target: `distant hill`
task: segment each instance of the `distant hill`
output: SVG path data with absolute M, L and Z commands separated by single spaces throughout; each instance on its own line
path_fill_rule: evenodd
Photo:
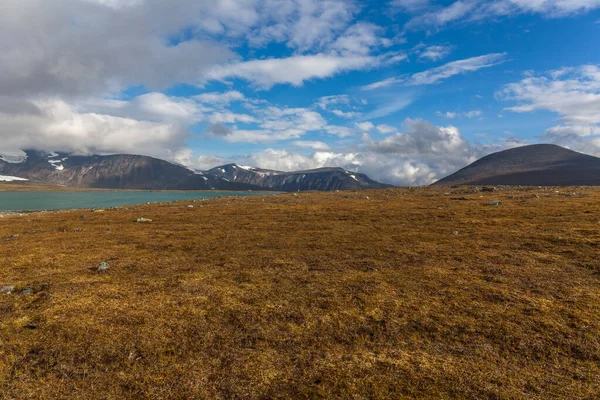
M 512 185 L 535 186 L 563 186 L 574 185 L 595 186 L 600 185 L 600 158 L 595 157 L 566 149 L 556 145 L 544 144 L 538 144 L 511 149 L 491 154 L 479 160 L 451 175 L 438 181 L 433 185 Z
M 291 172 L 284 172 L 230 164 L 214 168 L 206 172 L 210 175 L 222 178 L 232 182 L 259 186 L 268 189 L 286 191 L 309 190 L 323 191 L 340 190 L 371 189 L 389 187 L 372 180 L 364 174 L 356 173 L 339 168 L 328 168 Z
M 18 158 L 0 157 L 0 175 L 6 180 L 26 179 L 35 184 L 58 185 L 91 188 L 160 190 L 270 190 L 277 191 L 318 190 L 322 191 L 379 188 L 388 186 L 374 181 L 362 174 L 355 173 L 339 168 L 326 168 L 296 172 L 286 172 L 267 170 L 251 167 L 243 167 L 232 164 L 214 168 L 208 171 L 199 171 L 151 157 L 127 154 L 103 156 L 77 156 L 64 153 L 52 153 L 26 150 L 26 157 Z

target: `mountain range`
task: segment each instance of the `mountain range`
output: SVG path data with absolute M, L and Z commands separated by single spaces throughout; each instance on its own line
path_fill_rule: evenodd
M 556 145 L 544 144 L 539 144 L 515 148 L 488 155 L 451 175 L 438 181 L 433 185 L 511 185 L 534 186 L 595 186 L 600 185 L 600 158 L 572 151 Z
M 159 190 L 256 190 L 293 191 L 316 190 L 320 191 L 370 189 L 390 187 L 370 179 L 365 175 L 338 168 L 323 168 L 311 170 L 292 172 L 269 170 L 231 164 L 221 166 L 205 171 L 199 171 L 152 157 L 126 154 L 102 156 L 82 156 L 63 153 L 25 150 L 26 156 L 21 158 L 0 157 L 0 174 L 7 179 L 16 178 L 26 179 L 34 184 L 45 184 L 92 188 Z

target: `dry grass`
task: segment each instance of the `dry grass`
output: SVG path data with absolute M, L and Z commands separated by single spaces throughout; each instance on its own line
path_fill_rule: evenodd
M 233 198 L 198 202 L 190 209 L 187 202 L 129 207 L 100 213 L 77 211 L 6 218 L 0 221 L 0 283 L 33 288 L 34 294 L 0 295 L 0 398 L 73 399 L 262 399 L 267 398 L 442 399 L 459 398 L 494 399 L 598 399 L 600 392 L 600 190 L 587 188 L 555 189 L 508 189 L 495 193 L 471 193 L 470 189 L 426 188 L 343 193 L 307 193 L 259 198 Z M 104 260 L 111 264 L 110 272 L 101 275 L 90 270 Z M 486 205 L 495 198 L 504 201 L 500 208 Z M 141 216 L 154 220 L 145 224 L 132 222 Z

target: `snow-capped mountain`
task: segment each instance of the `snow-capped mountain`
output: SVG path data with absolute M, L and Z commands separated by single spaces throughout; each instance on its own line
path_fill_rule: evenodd
M 287 191 L 310 190 L 324 191 L 339 190 L 350 190 L 370 188 L 378 188 L 387 186 L 372 180 L 365 175 L 352 172 L 339 168 L 323 168 L 311 170 L 290 172 L 275 171 L 233 164 L 229 164 L 208 170 L 208 174 L 222 178 L 232 182 L 254 185 L 271 190 Z
M 176 164 L 150 157 L 136 155 L 78 156 L 57 152 L 45 152 L 26 150 L 26 157 L 17 158 L 0 156 L 0 175 L 29 180 L 33 184 L 45 184 L 95 188 L 162 190 L 263 190 L 286 191 L 311 190 L 344 190 L 388 187 L 372 180 L 362 174 L 355 173 L 339 168 L 324 168 L 313 170 L 294 172 L 282 172 L 229 164 L 206 171 L 196 171 Z

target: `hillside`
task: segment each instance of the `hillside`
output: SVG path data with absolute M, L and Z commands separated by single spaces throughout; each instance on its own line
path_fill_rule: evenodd
M 316 190 L 321 191 L 370 189 L 390 187 L 374 181 L 362 174 L 355 173 L 339 168 L 323 168 L 315 170 L 295 172 L 287 172 L 267 170 L 251 167 L 242 167 L 232 164 L 214 168 L 208 171 L 198 171 L 151 157 L 127 154 L 103 156 L 78 156 L 62 153 L 50 153 L 28 150 L 24 159 L 5 161 L 0 158 L 0 175 L 9 180 L 26 179 L 36 185 L 60 185 L 83 188 L 136 189 L 153 190 L 254 190 L 297 191 Z
M 384 185 L 372 180 L 365 175 L 348 171 L 341 168 L 323 168 L 311 170 L 291 172 L 284 172 L 230 164 L 208 170 L 206 174 L 226 179 L 232 182 L 254 185 L 267 189 L 285 191 L 312 190 L 322 191 L 343 190 L 370 189 L 390 187 L 390 185 Z
M 600 267 L 598 263 L 600 190 L 593 188 L 501 189 L 494 193 L 446 187 L 349 192 L 307 193 L 135 206 L 96 212 L 85 210 L 6 217 L 0 225 L 0 286 L 14 285 L 13 294 L 0 294 L 0 397 L 8 399 L 235 399 L 295 398 L 444 399 L 594 399 L 600 392 Z M 94 272 L 103 260 L 111 265 L 107 273 Z M 146 223 L 135 223 L 139 216 L 154 220 Z M 501 206 L 489 206 L 491 200 L 501 200 Z
M 595 186 L 600 185 L 600 158 L 595 157 L 572 151 L 555 145 L 542 144 L 515 148 L 488 155 L 470 165 L 447 177 L 438 181 L 434 185 L 512 185 L 535 186 L 563 186 L 574 185 Z

